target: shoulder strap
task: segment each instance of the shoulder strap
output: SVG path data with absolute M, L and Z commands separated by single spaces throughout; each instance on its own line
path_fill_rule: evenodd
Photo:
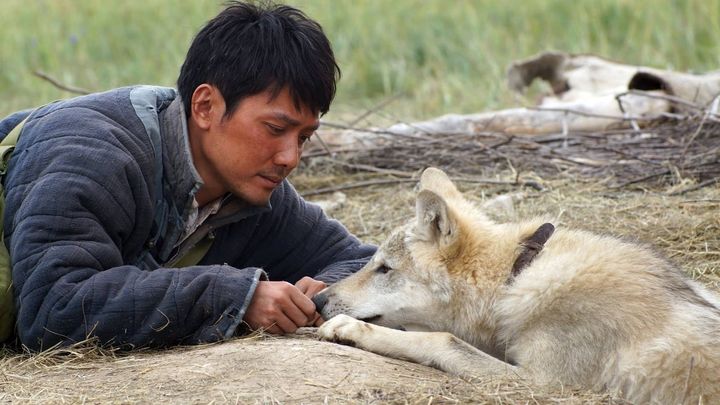
M 4 242 L 4 210 L 5 200 L 3 186 L 0 183 L 0 342 L 6 341 L 14 334 L 15 324 L 15 310 L 13 296 L 12 274 L 9 254 Z M 9 159 L 14 149 L 22 129 L 27 119 L 27 117 L 16 125 L 0 143 L 0 182 L 7 171 Z
M 0 176 L 4 176 L 6 174 L 8 166 L 8 162 L 16 144 L 23 127 L 29 116 L 16 125 L 0 143 Z
M 171 264 L 171 267 L 178 268 L 193 266 L 198 264 L 207 253 L 212 245 L 215 238 L 206 237 L 195 245 L 195 246 L 178 259 L 175 263 Z
M 136 114 L 142 123 L 150 140 L 154 153 L 155 175 L 154 179 L 155 197 L 154 205 L 155 209 L 155 216 L 150 236 L 136 263 L 140 267 L 152 270 L 154 266 L 147 264 L 148 260 L 155 264 L 155 259 L 148 258 L 160 239 L 165 234 L 168 224 L 168 217 L 170 209 L 164 197 L 162 136 L 159 123 L 159 104 L 174 99 L 175 93 L 173 89 L 150 86 L 139 86 L 132 90 L 130 96 L 131 102 Z M 183 267 L 195 265 L 204 257 L 212 244 L 212 238 L 201 241 L 175 262 L 171 267 Z

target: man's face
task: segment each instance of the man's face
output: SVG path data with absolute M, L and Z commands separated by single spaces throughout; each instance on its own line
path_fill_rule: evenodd
M 214 88 L 215 103 L 219 107 L 210 107 L 215 110 L 208 115 L 208 124 L 206 129 L 194 135 L 192 122 L 190 126 L 194 163 L 205 184 L 198 194 L 198 200 L 201 205 L 228 192 L 237 196 L 254 205 L 263 205 L 267 203 L 273 190 L 299 163 L 303 145 L 319 126 L 318 115 L 305 107 L 298 111 L 287 89 L 283 89 L 274 99 L 269 91 L 242 99 L 231 116 L 224 117 L 224 100 L 218 91 Z

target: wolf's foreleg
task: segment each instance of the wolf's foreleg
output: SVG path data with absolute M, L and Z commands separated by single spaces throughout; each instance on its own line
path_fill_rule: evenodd
M 522 369 L 501 361 L 483 352 L 449 333 L 443 332 L 410 332 L 397 330 L 367 323 L 345 315 L 338 315 L 325 322 L 317 331 L 322 339 L 350 345 L 385 356 L 407 360 L 437 368 L 443 371 L 465 377 L 476 377 L 481 378 L 488 375 L 504 375 L 511 374 L 522 375 Z

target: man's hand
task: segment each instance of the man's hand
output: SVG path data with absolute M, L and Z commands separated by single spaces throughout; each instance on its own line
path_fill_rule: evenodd
M 324 282 L 305 276 L 294 285 L 309 298 L 311 298 L 319 292 L 326 288 L 327 286 Z M 315 313 L 313 318 L 309 324 L 313 326 L 319 326 L 323 324 L 324 320 L 319 313 Z
M 327 287 L 326 283 L 312 278 L 307 276 L 305 276 L 295 284 L 298 289 L 309 298 L 311 298 L 319 292 Z
M 290 333 L 294 332 L 300 327 L 313 324 L 317 321 L 314 303 L 297 287 L 286 282 L 276 281 L 261 281 L 260 280 L 243 320 L 254 330 L 262 328 L 270 333 L 277 334 Z M 317 283 L 317 281 L 309 279 Z

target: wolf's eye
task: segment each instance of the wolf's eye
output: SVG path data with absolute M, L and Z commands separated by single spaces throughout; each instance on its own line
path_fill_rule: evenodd
M 377 273 L 381 273 L 383 274 L 387 273 L 391 270 L 392 270 L 391 268 L 383 264 L 384 265 L 379 266 L 376 270 Z

